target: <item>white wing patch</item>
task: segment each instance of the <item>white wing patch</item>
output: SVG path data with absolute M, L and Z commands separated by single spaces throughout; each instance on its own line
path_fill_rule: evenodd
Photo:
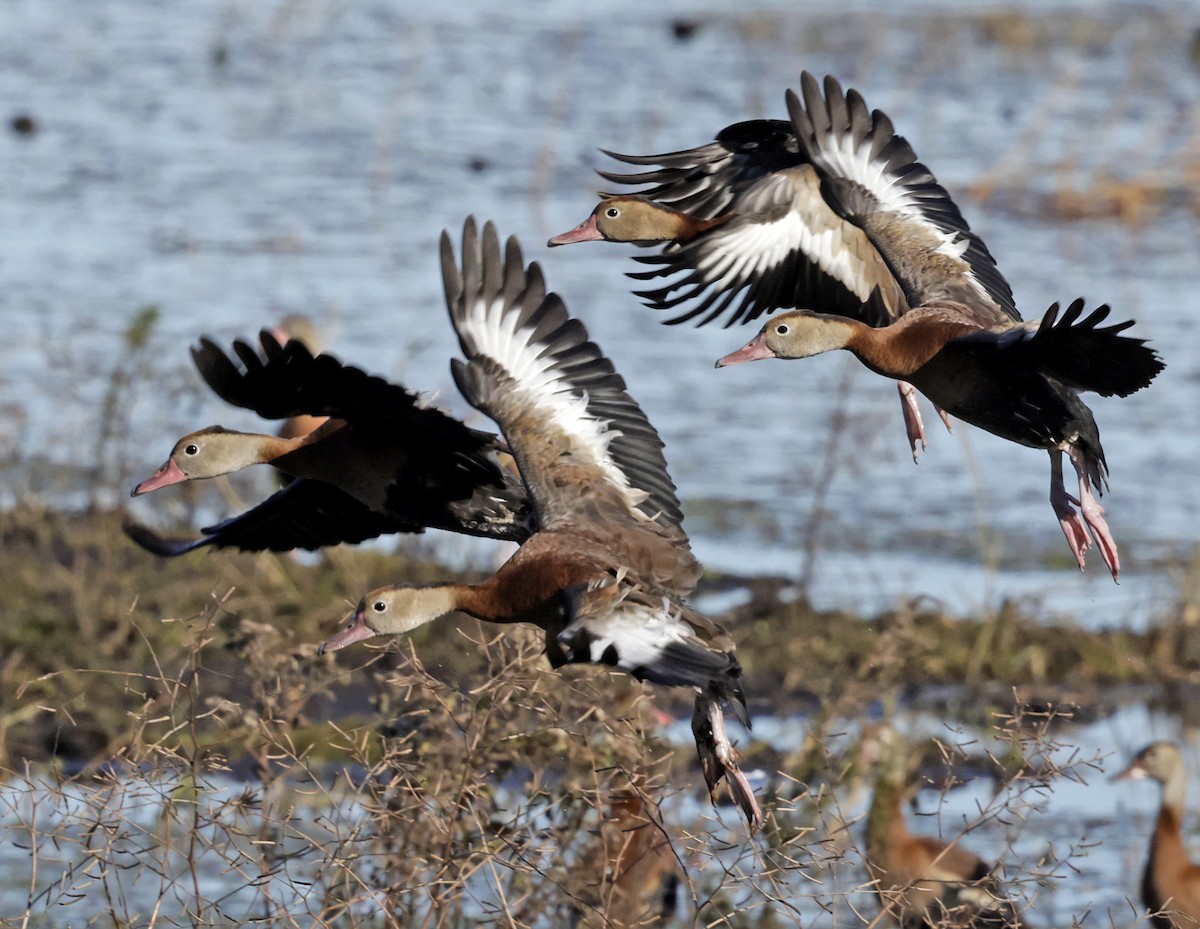
M 845 178 L 856 183 L 870 192 L 879 202 L 883 210 L 899 214 L 918 223 L 934 236 L 939 243 L 933 250 L 948 257 L 965 262 L 964 257 L 970 242 L 957 232 L 944 232 L 927 219 L 921 207 L 921 201 L 913 194 L 913 189 L 905 186 L 886 174 L 884 163 L 872 161 L 869 147 L 865 145 L 857 147 L 853 136 L 849 134 L 838 135 L 826 134 L 822 136 L 820 156 L 829 174 Z M 985 298 L 990 299 L 985 289 L 971 278 L 976 287 Z
M 606 651 L 612 648 L 618 656 L 618 666 L 629 671 L 651 667 L 657 662 L 671 643 L 688 644 L 694 639 L 691 627 L 682 621 L 678 609 L 672 611 L 669 599 L 663 596 L 660 608 L 637 602 L 625 601 L 605 620 L 588 624 L 593 637 L 590 643 L 590 659 L 594 662 L 601 662 Z
M 641 516 L 637 506 L 648 498 L 649 494 L 630 485 L 627 475 L 614 462 L 608 451 L 610 443 L 623 433 L 611 426 L 611 421 L 596 417 L 589 412 L 587 394 L 577 390 L 569 380 L 554 370 L 555 356 L 540 345 L 532 342 L 530 328 L 516 325 L 520 315 L 515 309 L 506 313 L 502 295 L 489 302 L 481 299 L 470 301 L 459 323 L 460 331 L 474 344 L 474 355 L 488 357 L 503 367 L 513 380 L 513 392 L 524 396 L 530 406 L 546 413 L 557 428 L 577 445 L 591 452 L 598 468 L 612 485 L 619 489 L 628 501 L 633 514 Z
M 802 253 L 826 274 L 842 283 L 862 302 L 868 301 L 873 287 L 866 276 L 863 262 L 846 247 L 840 230 L 835 228 L 814 230 L 798 212 L 789 209 L 780 219 L 769 222 L 753 221 L 729 227 L 729 233 L 712 237 L 709 248 L 696 265 L 706 281 L 716 282 L 721 289 L 736 288 L 768 275 L 783 264 L 791 254 Z

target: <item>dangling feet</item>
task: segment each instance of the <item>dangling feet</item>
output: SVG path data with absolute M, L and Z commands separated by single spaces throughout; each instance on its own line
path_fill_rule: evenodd
M 1065 492 L 1061 456 L 1058 450 L 1051 450 L 1052 472 L 1050 500 L 1068 544 L 1081 570 L 1085 568 L 1085 554 L 1094 539 L 1102 557 L 1114 580 L 1118 582 L 1120 569 L 1117 547 L 1104 518 L 1104 510 L 1093 494 L 1084 453 L 1072 444 L 1066 451 L 1078 476 L 1079 499 Z
M 739 767 L 739 756 L 730 742 L 725 729 L 723 712 L 718 698 L 709 692 L 702 692 L 697 695 L 692 721 L 692 727 L 703 772 L 711 797 L 716 786 L 724 776 L 727 782 L 734 800 L 745 815 L 752 833 L 763 824 L 763 815 L 747 779 Z
M 898 388 L 906 430 L 915 464 L 919 460 L 919 452 L 927 449 L 927 444 L 922 417 L 919 408 L 916 388 L 907 382 L 899 381 Z M 935 405 L 936 410 L 949 432 L 953 433 L 952 422 L 945 410 Z

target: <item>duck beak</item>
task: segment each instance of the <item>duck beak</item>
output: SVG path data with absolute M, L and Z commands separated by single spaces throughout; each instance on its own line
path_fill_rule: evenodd
M 135 497 L 177 483 L 187 481 L 188 477 L 171 458 L 157 470 L 154 475 L 135 486 L 131 492 L 131 496 Z
M 378 634 L 366 624 L 364 613 L 359 608 L 350 618 L 343 630 L 323 643 L 318 649 L 317 654 L 322 655 L 328 652 L 339 650 L 350 645 L 373 637 Z
M 777 357 L 776 353 L 766 345 L 765 329 L 754 339 L 742 348 L 717 360 L 715 367 L 719 368 L 725 366 L 751 361 Z
M 593 213 L 583 222 L 573 229 L 560 235 L 555 236 L 548 240 L 548 247 L 570 244 L 587 241 L 602 240 L 603 236 L 597 226 L 595 214 Z
M 1144 779 L 1148 776 L 1144 767 L 1136 760 L 1122 771 L 1114 775 L 1110 779 L 1111 782 L 1140 779 Z

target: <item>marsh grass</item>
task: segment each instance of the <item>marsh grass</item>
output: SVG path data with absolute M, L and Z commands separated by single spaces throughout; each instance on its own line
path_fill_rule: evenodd
M 769 826 L 751 842 L 732 809 L 708 807 L 688 737 L 663 728 L 658 712 L 686 719 L 688 695 L 648 688 L 594 667 L 549 671 L 535 633 L 452 620 L 411 638 L 318 659 L 314 646 L 336 626 L 367 578 L 443 576 L 446 569 L 411 555 L 338 548 L 309 563 L 270 555 L 203 555 L 164 563 L 151 560 L 119 535 L 117 513 L 66 514 L 35 510 L 0 516 L 9 621 L 0 629 L 0 696 L 8 754 L 0 811 L 7 849 L 2 925 L 536 926 L 621 924 L 606 916 L 615 894 L 613 798 L 634 792 L 683 875 L 674 924 L 765 927 L 812 920 L 822 909 L 869 923 L 875 912 L 854 837 L 857 721 L 920 699 L 912 680 L 957 686 L 961 703 L 940 709 L 965 723 L 942 740 L 987 743 L 982 762 L 1001 785 L 981 824 L 943 824 L 943 829 L 1010 829 L 1019 840 L 1023 810 L 1048 795 L 1061 771 L 1046 764 L 1062 713 L 1063 691 L 1196 673 L 1153 634 L 1095 633 L 1038 625 L 1011 606 L 988 625 L 909 605 L 871 620 L 778 601 L 778 586 L 762 585 L 758 602 L 721 617 L 736 633 L 754 710 L 809 711 L 811 736 L 795 751 L 738 737 L 750 766 L 764 769 Z M 1027 861 L 1006 854 L 1011 880 L 1028 881 L 1030 898 L 1057 880 L 1073 851 Z M 1181 630 L 1194 609 L 1180 600 Z

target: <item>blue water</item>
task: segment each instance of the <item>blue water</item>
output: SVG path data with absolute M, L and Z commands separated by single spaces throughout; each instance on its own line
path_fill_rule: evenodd
M 532 2 L 448 5 L 290 0 L 273 4 L 8 1 L 0 11 L 0 119 L 28 112 L 40 127 L 30 138 L 0 129 L 0 458 L 5 464 L 4 504 L 35 494 L 53 502 L 110 501 L 162 462 L 178 434 L 213 423 L 256 429 L 256 421 L 210 397 L 188 367 L 187 347 L 202 333 L 229 340 L 299 311 L 324 325 L 330 351 L 368 370 L 400 379 L 471 419 L 447 372 L 455 346 L 443 311 L 436 238 L 472 213 L 516 235 L 616 364 L 663 437 L 698 553 L 713 568 L 799 575 L 806 565 L 802 544 L 818 505 L 822 513 L 811 593 L 818 604 L 877 610 L 904 596 L 933 597 L 962 612 L 1020 598 L 1045 619 L 1142 626 L 1171 612 L 1180 582 L 1162 563 L 1194 549 L 1200 507 L 1194 490 L 1200 372 L 1196 109 L 1200 80 L 1191 46 L 1196 14 L 1189 4 L 1021 4 L 976 11 L 937 1 L 901 9 L 879 0 L 729 4 Z M 1072 569 L 1049 505 L 1047 457 L 960 425 L 953 437 L 932 423 L 930 450 L 914 468 L 902 432 L 894 386 L 839 357 L 712 370 L 712 361 L 748 340 L 751 330 L 666 328 L 629 293 L 630 250 L 598 244 L 548 251 L 544 239 L 579 222 L 593 206 L 602 147 L 645 153 L 695 146 L 738 119 L 784 115 L 783 94 L 803 69 L 834 73 L 894 119 L 988 243 L 1027 317 L 1079 294 L 1133 319 L 1169 362 L 1153 388 L 1123 400 L 1093 400 L 1113 476 L 1105 503 L 1126 566 L 1118 588 L 1094 556 L 1085 575 Z M 1013 851 L 1032 854 L 1049 838 L 1103 837 L 1074 878 L 1049 891 L 1047 926 L 1085 910 L 1127 921 L 1155 795 L 1148 787 L 1109 788 L 1099 777 L 1057 787 L 1039 826 L 1018 832 Z M 95 434 L 111 372 L 126 362 L 122 333 L 138 308 L 154 304 L 162 317 L 119 410 L 119 451 L 98 462 Z M 1178 723 L 1135 710 L 1071 736 L 1081 750 L 1127 754 L 1152 735 L 1178 735 Z M 10 843 L 8 913 L 22 912 L 23 850 Z M 169 490 L 136 503 L 146 520 L 180 515 Z M 494 560 L 497 550 L 471 541 L 443 540 L 456 560 Z M 830 411 L 844 402 L 851 425 L 828 455 Z M 983 830 L 969 843 L 984 854 L 1004 854 L 1006 835 Z M 949 797 L 949 815 L 983 801 L 982 786 Z M 202 499 L 198 520 L 225 514 L 230 505 L 216 492 Z M 1143 193 L 1124 202 L 1134 222 L 1114 217 L 1111 191 Z M 689 41 L 672 37 L 677 16 L 699 26 Z M 106 480 L 99 489 L 87 477 L 99 463 Z
M 214 422 L 254 429 L 255 420 L 208 397 L 188 369 L 186 347 L 202 332 L 227 340 L 299 311 L 325 324 L 330 351 L 465 409 L 447 374 L 454 347 L 443 313 L 434 243 L 471 212 L 517 235 L 615 362 L 664 438 L 698 549 L 714 568 L 797 572 L 818 485 L 824 516 L 813 589 L 818 601 L 872 607 L 905 593 L 934 595 L 958 610 L 1016 595 L 1044 596 L 1100 623 L 1143 622 L 1174 595 L 1171 579 L 1155 565 L 1194 544 L 1197 365 L 1195 211 L 1189 208 L 1196 158 L 1190 111 L 1200 80 L 1184 40 L 1192 19 L 1185 6 L 1029 7 L 1029 16 L 966 13 L 934 3 L 903 14 L 873 5 L 759 3 L 738 14 L 713 7 L 543 3 L 437 12 L 422 5 L 291 3 L 268 7 L 183 2 L 167 10 L 136 2 L 58 5 L 12 2 L 0 14 L 0 101 L 38 120 L 37 135 L 0 134 L 0 307 L 7 333 L 0 351 L 0 451 L 89 472 L 107 376 L 123 360 L 121 333 L 137 308 L 154 303 L 162 312 L 145 376 L 127 396 L 127 454 L 107 471 L 121 488 L 159 464 L 177 435 Z M 594 244 L 548 252 L 543 241 L 579 221 L 592 206 L 599 146 L 644 153 L 697 145 L 739 118 L 783 115 L 782 95 L 803 69 L 834 72 L 886 111 L 949 188 L 999 260 L 1027 316 L 1077 294 L 1110 302 L 1160 347 L 1170 366 L 1151 389 L 1124 400 L 1093 399 L 1113 474 L 1108 510 L 1126 567 L 1116 590 L 1095 557 L 1083 577 L 1065 566 L 1066 549 L 1048 505 L 1047 457 L 963 426 L 951 437 L 935 425 L 920 467 L 909 462 L 893 387 L 842 356 L 713 371 L 711 363 L 753 332 L 666 328 L 628 292 L 629 249 Z M 1166 190 L 1138 223 L 1061 217 L 1056 191 L 1097 191 L 1110 178 Z M 49 479 L 41 466 L 18 474 L 7 494 L 96 495 L 95 486 Z M 844 383 L 850 426 L 826 465 L 830 412 Z M 699 24 L 690 41 L 671 37 L 673 15 Z M 171 503 L 149 499 L 138 510 L 146 519 Z

